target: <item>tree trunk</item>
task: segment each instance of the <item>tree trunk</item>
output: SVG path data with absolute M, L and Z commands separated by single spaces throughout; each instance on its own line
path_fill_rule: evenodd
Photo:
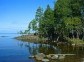
M 74 39 L 74 34 L 73 33 L 74 33 L 72 28 L 72 39 L 73 37 Z
M 59 35 L 57 38 L 57 42 L 59 39 Z
M 79 38 L 79 33 L 77 29 L 77 38 Z

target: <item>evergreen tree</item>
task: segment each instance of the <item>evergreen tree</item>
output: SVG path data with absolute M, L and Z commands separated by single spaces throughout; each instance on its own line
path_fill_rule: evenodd
M 54 13 L 52 9 L 51 9 L 49 5 L 47 5 L 47 8 L 44 13 L 44 19 L 45 25 L 44 23 L 45 27 L 44 27 L 46 31 L 46 34 L 50 40 L 54 40 Z

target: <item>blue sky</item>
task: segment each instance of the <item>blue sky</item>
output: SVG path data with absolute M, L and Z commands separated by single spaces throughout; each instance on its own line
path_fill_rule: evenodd
M 48 3 L 53 9 L 54 1 L 56 0 L 0 0 L 0 33 L 17 33 L 18 31 L 27 29 L 28 23 L 34 18 L 35 14 L 36 11 L 39 6 L 41 6 L 44 10 L 46 7 Z

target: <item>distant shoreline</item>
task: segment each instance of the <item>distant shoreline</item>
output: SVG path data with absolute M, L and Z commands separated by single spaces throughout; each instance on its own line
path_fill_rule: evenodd
M 1 37 L 10 37 L 8 36 L 0 36 Z
M 1 34 L 20 34 L 18 33 L 0 33 Z

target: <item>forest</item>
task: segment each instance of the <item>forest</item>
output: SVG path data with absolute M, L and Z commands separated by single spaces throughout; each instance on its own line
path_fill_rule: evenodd
M 66 41 L 67 39 L 68 38 L 73 39 L 73 38 L 77 39 L 84 40 L 84 0 L 58 0 L 53 3 L 54 4 L 54 8 L 52 9 L 48 4 L 47 7 L 44 11 L 41 7 L 39 7 L 37 8 L 35 18 L 30 22 L 27 30 L 25 30 L 25 34 L 26 32 L 27 34 L 31 32 L 32 30 L 34 34 L 39 36 L 39 38 L 46 38 L 52 42 L 57 41 Z

